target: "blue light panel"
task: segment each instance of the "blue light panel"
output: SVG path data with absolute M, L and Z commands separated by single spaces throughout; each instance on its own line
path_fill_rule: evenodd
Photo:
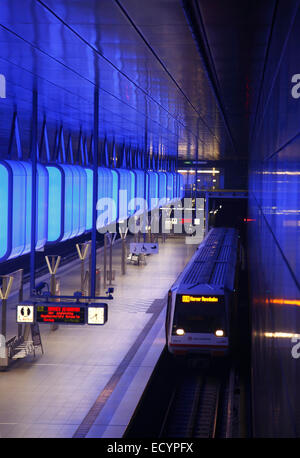
M 145 172 L 141 170 L 134 170 L 133 172 L 135 175 L 135 190 L 134 194 L 135 200 L 133 207 L 135 212 L 139 211 L 144 209 L 145 189 Z M 142 198 L 143 202 L 140 200 Z
M 134 170 L 135 175 L 136 177 L 135 196 L 135 197 L 144 199 L 145 187 L 145 172 L 141 170 Z
M 62 210 L 63 206 L 62 183 L 62 171 L 60 168 L 53 166 L 46 166 L 49 175 L 48 208 L 48 241 L 52 242 L 56 241 L 60 239 L 62 235 L 62 227 L 63 219 Z
M 12 220 L 11 224 L 12 238 L 12 242 L 11 251 L 8 259 L 14 258 L 21 255 L 23 252 L 25 247 L 26 229 L 26 172 L 22 163 L 13 161 L 7 161 L 12 172 L 12 182 L 10 195 L 10 201 L 12 204 Z
M 0 260 L 5 259 L 7 255 L 10 243 L 10 234 L 11 226 L 9 226 L 9 208 L 8 204 L 9 200 L 9 196 L 11 197 L 9 186 L 9 173 L 8 169 L 6 165 L 0 162 L 0 196 L 1 194 L 0 203 Z
M 63 236 L 61 240 L 63 241 L 67 240 L 73 236 L 73 231 L 72 233 L 73 225 L 73 175 L 72 171 L 71 166 L 67 165 L 60 165 L 63 172 L 62 176 L 63 178 L 63 191 L 62 196 L 63 200 L 64 214 L 63 220 L 64 226 L 64 231 Z
M 47 207 L 48 209 L 48 194 L 49 178 L 47 170 L 43 165 L 37 164 L 37 219 L 37 241 L 36 248 L 40 249 L 46 244 L 47 240 L 48 216 Z
M 85 230 L 87 217 L 87 209 L 86 205 L 87 197 L 87 176 L 84 168 L 72 165 L 61 164 L 59 165 L 47 166 L 49 177 L 49 193 L 48 216 L 48 242 L 64 241 L 82 234 Z
M 174 188 L 173 184 L 174 178 L 172 173 L 171 172 L 167 172 L 167 197 L 169 201 L 172 201 L 173 199 Z
M 87 177 L 87 183 L 86 204 L 86 230 L 88 231 L 92 229 L 92 220 L 93 200 L 93 172 L 90 168 L 85 168 L 85 170 Z
M 130 171 L 131 186 L 130 187 L 130 195 L 128 199 L 128 205 L 129 205 L 129 202 L 134 202 L 135 197 L 136 183 L 136 176 L 134 172 L 132 171 Z M 133 207 L 132 209 L 132 204 L 131 206 L 128 206 L 129 211 L 129 216 L 131 216 L 133 215 L 135 211 Z
M 72 188 L 73 192 L 72 197 L 72 227 L 71 238 L 81 235 L 85 232 L 86 224 L 86 206 L 87 184 L 87 179 L 85 170 L 82 167 L 70 165 L 72 176 Z
M 72 185 L 73 189 L 72 202 L 72 228 L 71 239 L 79 234 L 80 222 L 80 190 L 81 178 L 79 170 L 75 167 L 71 166 L 72 176 Z
M 147 172 L 147 173 L 149 177 L 149 185 L 148 202 L 148 206 L 149 210 L 151 210 L 157 206 L 158 202 L 158 174 L 155 172 L 151 171 Z
M 102 167 L 98 167 L 98 196 L 99 205 L 97 215 L 97 229 L 107 226 L 112 223 L 116 221 L 117 215 L 118 191 L 118 180 L 119 182 L 118 174 L 114 171 L 110 169 Z M 113 199 L 111 201 L 107 201 L 106 203 L 106 199 Z M 99 199 L 105 199 L 102 203 Z M 103 207 L 103 203 L 105 204 Z
M 31 225 L 32 203 L 32 168 L 31 164 L 23 161 L 15 161 L 7 160 L 0 163 L 0 224 L 0 260 L 11 259 L 30 252 L 31 246 Z M 37 217 L 36 221 L 37 235 L 36 249 L 43 248 L 46 241 L 47 227 L 47 217 L 46 213 L 47 205 L 47 193 L 48 173 L 44 167 L 38 164 L 37 169 L 38 174 L 37 179 Z
M 159 178 L 159 193 L 160 205 L 164 205 L 166 203 L 167 199 L 167 176 L 166 172 L 158 172 Z
M 36 205 L 37 209 L 36 214 L 36 249 L 41 249 L 45 244 L 47 240 L 47 224 L 48 186 L 48 173 L 46 168 L 42 164 L 37 164 L 37 175 L 36 190 L 37 188 Z M 19 162 L 24 166 L 26 177 L 26 186 L 25 184 L 26 192 L 25 202 L 26 208 L 25 240 L 24 249 L 22 253 L 23 254 L 29 253 L 31 249 L 31 228 L 32 206 L 32 167 L 31 163 L 23 162 Z
M 31 164 L 23 162 L 18 162 L 24 167 L 25 175 L 25 186 L 24 190 L 23 201 L 25 205 L 26 217 L 25 215 L 24 238 L 24 247 L 21 254 L 24 254 L 30 251 L 31 245 L 31 223 L 32 211 L 31 207 L 32 201 L 32 171 Z M 14 193 L 14 188 L 13 191 Z M 38 195 L 38 190 L 37 194 Z
M 42 248 L 46 242 L 57 242 L 81 235 L 86 230 L 92 230 L 93 170 L 87 168 L 64 164 L 43 166 L 37 163 L 37 249 Z M 171 201 L 184 195 L 183 180 L 181 174 L 153 171 L 145 172 L 141 170 L 111 169 L 100 167 L 98 171 L 99 182 L 98 189 L 98 200 L 104 197 L 113 199 L 114 205 L 107 210 L 98 211 L 98 217 L 104 214 L 104 220 L 97 219 L 97 227 L 103 227 L 117 221 L 125 220 L 140 208 L 140 203 L 136 206 L 135 202 L 128 211 L 128 203 L 135 198 L 145 198 L 151 210 L 151 199 L 157 199 L 152 208 L 156 207 L 158 203 L 158 198 Z M 32 168 L 30 163 L 19 161 L 1 161 L 0 166 L 0 190 L 1 194 L 0 209 L 0 261 L 16 257 L 29 252 L 31 247 L 31 218 Z M 126 191 L 127 195 L 119 195 L 119 191 Z
M 180 174 L 178 174 L 179 178 L 179 188 L 180 198 L 183 199 L 184 197 L 185 192 L 184 189 L 184 183 L 183 176 Z
M 85 169 L 81 167 L 77 166 L 76 167 L 76 168 L 79 174 L 80 189 L 79 194 L 79 228 L 77 234 L 77 235 L 81 235 L 86 231 L 87 209 L 86 203 L 87 199 L 87 175 Z
M 128 170 L 124 169 L 116 169 L 119 176 L 119 208 L 118 221 L 126 220 L 133 212 L 128 210 L 128 205 L 131 199 L 132 185 L 132 172 Z
M 118 197 L 119 181 L 119 177 L 117 172 L 113 170 L 111 170 L 112 178 L 113 179 L 112 184 L 112 197 L 114 204 L 114 208 L 112 209 L 111 222 L 115 222 L 117 220 L 118 216 Z
M 173 178 L 173 200 L 177 201 L 176 200 L 178 199 L 177 188 L 177 174 L 176 172 L 172 172 Z

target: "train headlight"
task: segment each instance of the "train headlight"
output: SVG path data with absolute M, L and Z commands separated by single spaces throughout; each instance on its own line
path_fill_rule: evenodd
M 215 331 L 215 335 L 218 337 L 223 337 L 224 335 L 224 331 L 220 329 L 219 329 Z
M 180 328 L 176 330 L 176 334 L 179 336 L 183 336 L 185 333 L 186 332 L 182 329 Z

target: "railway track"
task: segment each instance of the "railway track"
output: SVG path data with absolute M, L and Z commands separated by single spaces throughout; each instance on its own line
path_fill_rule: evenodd
M 212 375 L 208 373 L 190 373 L 179 377 L 174 387 L 160 432 L 159 437 L 179 437 L 202 438 L 231 437 L 232 431 L 232 414 L 234 390 L 234 373 L 232 369 L 229 374 L 223 375 Z
M 124 438 L 148 438 L 222 438 L 239 437 L 239 412 L 239 377 L 231 366 L 220 362 L 216 365 L 202 365 L 191 368 L 186 362 L 176 363 L 169 357 L 168 352 L 164 351 L 152 376 L 136 411 L 125 433 Z
M 180 378 L 174 388 L 160 434 L 161 437 L 189 437 L 200 438 L 231 437 L 232 404 L 234 389 L 232 382 L 234 376 L 232 371 L 230 376 L 215 376 L 207 374 L 189 374 Z

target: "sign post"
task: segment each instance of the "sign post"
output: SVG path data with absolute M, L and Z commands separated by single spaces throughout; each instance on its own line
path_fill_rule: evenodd
M 127 256 L 126 249 L 126 239 L 128 231 L 128 230 L 127 226 L 124 231 L 124 228 L 121 224 L 119 227 L 119 232 L 122 240 L 122 244 L 121 263 L 121 269 L 122 275 L 125 275 L 126 273 L 126 254 Z
M 51 258 L 51 265 L 50 263 L 49 256 L 45 256 L 46 261 L 50 275 L 50 291 L 51 295 L 55 296 L 59 287 L 59 285 L 57 285 L 56 278 L 56 274 L 60 263 L 61 257 L 62 256 L 52 255 Z M 57 324 L 52 326 L 52 331 L 54 331 L 58 329 L 58 328 Z M 55 302 L 55 299 L 52 300 Z
M 107 237 L 108 242 L 109 240 L 109 274 L 108 283 L 110 287 L 112 284 L 113 275 L 112 266 L 112 248 L 116 238 L 117 233 L 112 234 L 112 233 L 107 232 L 105 235 L 105 239 Z M 106 266 L 107 261 L 106 252 L 106 248 L 107 244 L 105 242 L 104 245 L 104 267 L 105 271 L 104 276 L 104 286 L 106 286 L 107 277 Z
M 107 283 L 107 233 L 105 233 L 104 236 L 104 246 L 103 267 L 104 271 L 103 276 L 104 288 L 106 287 Z
M 51 262 L 50 264 L 49 256 L 45 256 L 46 261 L 50 275 L 50 291 L 52 295 L 55 295 L 56 291 L 56 281 L 55 276 L 57 272 L 60 263 L 61 257 L 62 256 L 52 255 L 51 258 Z
M 19 273 L 19 292 L 18 296 L 19 302 L 22 302 L 23 300 L 23 284 L 24 286 L 23 279 L 23 268 L 16 272 Z M 21 337 L 22 333 L 22 325 L 18 325 L 18 337 Z
M 83 296 L 85 293 L 86 276 L 85 267 L 85 261 L 88 255 L 89 248 L 90 244 L 90 242 L 80 244 L 76 244 L 76 247 L 78 255 L 80 260 L 81 266 L 81 290 Z

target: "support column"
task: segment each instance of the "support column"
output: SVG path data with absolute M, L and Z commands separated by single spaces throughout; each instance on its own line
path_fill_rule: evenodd
M 30 264 L 30 295 L 32 295 L 35 288 L 35 267 L 36 269 L 35 260 L 36 238 L 36 222 L 37 212 L 36 214 L 37 190 L 37 136 L 38 114 L 38 95 L 36 90 L 33 91 L 32 110 L 32 138 L 31 151 L 32 173 L 32 187 L 31 210 L 31 241 Z
M 103 265 L 104 272 L 103 276 L 104 288 L 106 288 L 107 284 L 107 233 L 105 233 L 104 236 L 104 248 Z
M 87 242 L 80 244 L 76 244 L 76 247 L 78 255 L 80 260 L 81 268 L 81 292 L 84 297 L 85 294 L 86 277 L 85 266 L 85 261 L 87 257 L 89 249 L 90 243 L 91 242 Z
M 128 231 L 128 229 L 127 227 L 123 233 L 121 227 L 119 227 L 119 232 L 122 240 L 122 244 L 121 263 L 121 269 L 122 275 L 125 275 L 126 273 L 126 262 L 127 254 L 126 239 Z
M 96 289 L 96 244 L 97 230 L 96 226 L 97 216 L 97 209 L 96 211 L 98 196 L 98 145 L 99 123 L 99 88 L 95 86 L 94 97 L 94 126 L 93 139 L 94 143 L 93 156 L 93 210 L 92 227 L 91 250 L 91 259 L 90 280 L 91 290 L 90 292 L 92 297 L 95 297 Z
M 109 261 L 109 273 L 110 271 L 109 280 L 109 284 L 111 287 L 112 283 L 112 254 L 113 238 L 112 234 L 110 234 L 110 238 Z

